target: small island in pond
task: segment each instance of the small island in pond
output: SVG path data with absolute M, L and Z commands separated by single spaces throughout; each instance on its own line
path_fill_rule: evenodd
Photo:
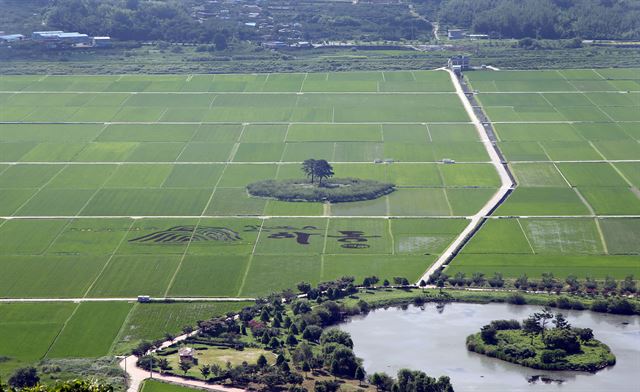
M 521 323 L 516 320 L 494 320 L 489 324 L 482 327 L 480 332 L 467 337 L 466 343 L 468 350 L 531 368 L 547 370 L 565 370 L 593 372 L 615 364 L 616 360 L 609 347 L 594 338 L 593 331 L 589 328 L 578 328 L 572 327 L 560 312 L 554 315 L 545 307 L 541 312 L 535 313 Z
M 350 202 L 372 200 L 391 193 L 395 190 L 395 185 L 371 180 L 352 178 L 333 178 L 334 174 L 332 166 L 325 160 L 308 159 L 304 161 L 301 169 L 308 179 L 264 180 L 247 185 L 247 190 L 251 196 L 271 198 L 283 201 L 300 202 Z

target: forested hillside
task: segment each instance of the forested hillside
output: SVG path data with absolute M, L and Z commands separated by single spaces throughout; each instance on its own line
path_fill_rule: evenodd
M 336 2 L 313 0 L 242 0 L 235 3 L 212 3 L 205 0 L 0 0 L 0 30 L 26 34 L 36 29 L 58 29 L 84 32 L 91 35 L 109 35 L 119 40 L 186 42 L 201 43 L 212 42 L 216 36 L 223 36 L 228 40 L 236 39 L 260 42 L 271 39 L 287 41 L 306 40 L 352 40 L 371 41 L 428 40 L 431 36 L 431 22 L 438 21 L 444 27 L 456 27 L 504 38 L 567 38 L 640 40 L 640 0 L 412 0 L 395 4 Z M 254 19 L 248 18 L 247 7 L 255 7 L 259 10 Z
M 442 4 L 440 11 L 440 21 L 449 25 L 470 29 L 478 33 L 485 33 L 510 38 L 530 37 L 535 38 L 569 38 L 580 37 L 586 39 L 640 39 L 640 1 L 636 0 L 448 0 Z

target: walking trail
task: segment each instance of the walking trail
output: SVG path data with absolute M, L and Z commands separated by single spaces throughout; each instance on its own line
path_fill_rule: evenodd
M 139 357 L 131 355 L 122 359 L 119 365 L 127 374 L 129 378 L 129 382 L 127 392 L 139 392 L 143 382 L 148 379 L 152 379 L 178 385 L 205 390 L 223 392 L 244 392 L 244 389 L 227 387 L 220 385 L 207 383 L 203 381 L 186 379 L 181 377 L 165 375 L 154 372 L 150 372 L 135 365 Z M 159 347 L 149 352 L 151 354 L 158 350 L 164 349 L 173 344 L 185 340 L 189 337 L 194 335 L 199 331 L 195 331 L 191 333 L 178 336 L 170 341 L 166 341 Z
M 450 76 L 460 100 L 477 131 L 484 146 L 501 180 L 501 186 L 486 204 L 474 215 L 469 217 L 470 221 L 468 225 L 431 266 L 418 281 L 418 283 L 422 280 L 427 281 L 430 276 L 448 262 L 460 249 L 464 244 L 470 235 L 477 229 L 484 219 L 494 208 L 498 206 L 513 186 L 514 185 L 510 177 L 493 145 L 487 132 L 475 113 L 471 104 L 467 98 L 457 77 L 450 69 L 444 69 Z

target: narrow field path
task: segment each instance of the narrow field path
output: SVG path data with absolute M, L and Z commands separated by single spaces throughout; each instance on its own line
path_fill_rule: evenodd
M 426 282 L 432 274 L 450 261 L 470 238 L 480 226 L 484 220 L 504 199 L 513 188 L 515 184 L 511 179 L 512 177 L 503 163 L 487 131 L 478 118 L 470 102 L 467 98 L 458 78 L 451 70 L 446 69 L 450 76 L 460 100 L 477 131 L 482 142 L 501 181 L 501 186 L 497 191 L 475 215 L 469 217 L 470 221 L 467 226 L 420 278 L 417 283 L 423 280 Z
M 203 381 L 185 379 L 185 378 L 160 374 L 156 372 L 150 372 L 135 365 L 139 357 L 132 355 L 122 358 L 119 365 L 127 374 L 129 378 L 127 392 L 139 392 L 143 382 L 148 379 L 153 379 L 173 384 L 195 388 L 223 392 L 244 392 L 244 389 L 225 387 L 221 385 L 207 383 Z M 157 351 L 168 347 L 173 344 L 186 340 L 189 337 L 195 335 L 198 331 L 197 330 L 188 334 L 184 334 L 176 337 L 172 340 L 163 342 L 157 349 L 152 350 L 147 354 L 152 354 Z

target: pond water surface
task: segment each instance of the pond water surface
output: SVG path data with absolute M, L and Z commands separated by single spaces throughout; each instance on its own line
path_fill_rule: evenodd
M 465 342 L 466 336 L 479 331 L 480 327 L 496 319 L 514 319 L 521 320 L 541 309 L 535 306 L 519 306 L 503 304 L 476 304 L 454 303 L 438 309 L 435 304 L 427 304 L 422 308 L 411 306 L 407 309 L 393 308 L 376 310 L 365 316 L 355 317 L 338 327 L 352 334 L 355 354 L 364 359 L 364 367 L 369 375 L 380 370 L 394 376 L 399 368 L 419 369 L 434 377 L 445 375 L 450 377 L 456 391 L 625 391 L 640 392 L 640 316 L 620 316 L 581 311 L 555 310 L 564 313 L 573 326 L 593 328 L 596 338 L 608 345 L 617 357 L 617 364 L 594 374 L 580 372 L 546 371 L 531 369 L 466 351 Z

